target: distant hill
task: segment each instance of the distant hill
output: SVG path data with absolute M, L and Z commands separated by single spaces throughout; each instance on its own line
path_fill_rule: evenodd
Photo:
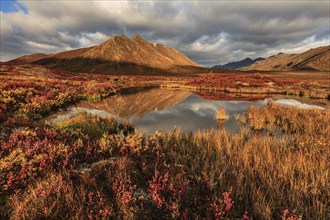
M 234 62 L 230 62 L 226 64 L 222 65 L 217 65 L 211 68 L 220 68 L 233 70 L 237 70 L 243 67 L 246 67 L 256 62 L 265 59 L 260 57 L 255 59 L 247 58 L 246 59 Z
M 36 54 L 26 55 L 22 56 L 10 61 L 11 62 L 28 63 L 34 62 L 43 58 L 47 57 L 47 55 L 42 53 L 34 53 Z
M 288 54 L 280 53 L 278 54 L 257 62 L 249 66 L 242 68 L 242 70 L 249 70 L 272 71 L 281 71 L 304 70 L 328 71 L 330 71 L 330 46 L 324 46 L 308 50 L 300 54 Z
M 32 58 L 33 55 L 20 57 L 12 61 L 18 61 L 38 64 L 50 68 L 60 69 L 75 72 L 93 73 L 116 74 L 131 74 L 150 73 L 150 74 L 163 72 L 166 73 L 179 73 L 198 72 L 203 69 L 200 65 L 191 60 L 183 54 L 172 48 L 161 44 L 151 43 L 148 42 L 138 35 L 131 38 L 122 35 L 120 36 L 114 36 L 107 41 L 99 45 L 93 47 L 77 49 L 44 56 L 42 56 L 38 59 Z

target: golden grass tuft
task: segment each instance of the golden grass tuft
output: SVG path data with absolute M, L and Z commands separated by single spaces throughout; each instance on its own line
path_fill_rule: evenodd
M 217 118 L 216 116 L 217 120 L 228 120 L 229 118 L 229 116 L 226 112 L 224 108 L 220 108 L 217 113 Z

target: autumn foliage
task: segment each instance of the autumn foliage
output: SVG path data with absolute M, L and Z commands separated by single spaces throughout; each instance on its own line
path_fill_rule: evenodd
M 329 112 L 322 110 L 304 110 L 279 106 L 271 102 L 267 106 L 256 108 L 251 107 L 247 114 L 235 117 L 242 122 L 242 129 L 236 134 L 221 130 L 185 134 L 180 132 L 166 133 L 157 132 L 152 135 L 138 133 L 130 123 L 120 123 L 110 118 L 94 116 L 82 113 L 59 121 L 44 120 L 46 116 L 77 101 L 91 99 L 101 99 L 114 93 L 123 82 L 107 78 L 99 81 L 40 79 L 20 78 L 1 76 L 0 94 L 0 218 L 5 219 L 183 219 L 298 219 L 328 219 L 330 194 L 328 160 L 330 154 L 329 147 Z M 269 82 L 267 78 L 256 79 L 249 81 L 256 84 Z

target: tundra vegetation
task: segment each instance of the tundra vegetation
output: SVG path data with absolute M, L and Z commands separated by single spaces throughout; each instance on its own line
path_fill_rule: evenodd
M 280 94 L 304 97 L 315 99 L 330 99 L 330 89 L 328 73 L 315 73 L 316 77 L 311 73 L 286 73 L 288 74 L 265 72 L 263 73 L 212 73 L 201 75 L 200 77 L 179 83 L 162 85 L 165 87 L 187 89 L 200 92 L 207 91 L 221 91 L 234 94 L 236 93 L 243 94 Z
M 247 113 L 235 117 L 243 123 L 240 133 L 233 134 L 225 130 L 212 130 L 207 132 L 183 133 L 179 131 L 146 135 L 137 132 L 131 124 L 117 122 L 110 118 L 101 118 L 83 113 L 60 121 L 53 122 L 41 120 L 45 116 L 58 109 L 82 99 L 99 98 L 107 97 L 117 90 L 118 84 L 116 80 L 97 82 L 93 85 L 79 81 L 37 80 L 10 79 L 3 76 L 0 86 L 0 202 L 0 217 L 6 219 L 143 219 L 151 218 L 170 219 L 329 219 L 330 207 L 329 163 L 330 153 L 329 145 L 330 121 L 330 112 L 325 110 L 289 108 L 270 102 L 265 107 L 250 107 Z

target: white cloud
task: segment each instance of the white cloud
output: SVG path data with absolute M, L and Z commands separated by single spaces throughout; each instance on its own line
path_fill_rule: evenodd
M 31 41 L 26 41 L 26 43 L 27 45 L 32 47 L 36 49 L 37 50 L 55 50 L 56 48 L 56 47 L 51 45 L 39 43 Z
M 81 36 L 83 37 L 80 37 L 79 42 L 82 47 L 87 47 L 98 44 L 107 40 L 108 40 L 109 36 L 106 35 L 102 33 L 98 32 L 94 33 L 86 33 Z

